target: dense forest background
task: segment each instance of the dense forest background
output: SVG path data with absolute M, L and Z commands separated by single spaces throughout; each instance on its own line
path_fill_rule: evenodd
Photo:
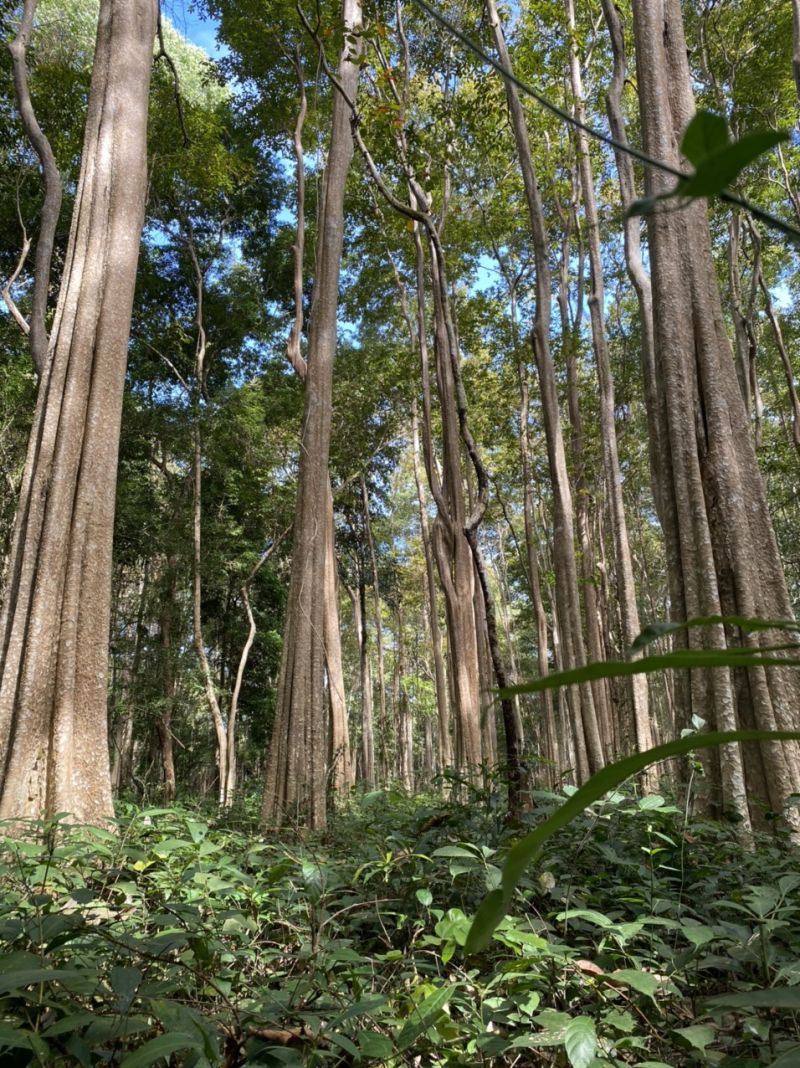
M 800 604 L 800 11 L 785 0 L 539 0 L 503 9 L 466 0 L 433 12 L 417 0 L 313 6 L 270 0 L 208 0 L 187 18 L 214 29 L 216 60 L 176 30 L 186 16 L 136 0 L 136 23 L 121 23 L 119 0 L 30 0 L 0 9 L 0 554 L 6 593 L 0 623 L 0 817 L 128 826 L 116 846 L 113 886 L 155 879 L 127 900 L 191 901 L 181 873 L 221 895 L 235 945 L 212 947 L 215 906 L 182 919 L 192 944 L 192 994 L 159 1011 L 157 990 L 144 996 L 145 954 L 164 963 L 174 949 L 129 942 L 111 987 L 125 1013 L 148 997 L 151 1060 L 127 1051 L 123 1065 L 158 1063 L 182 1049 L 206 1049 L 184 1063 L 539 1064 L 522 1038 L 540 1004 L 555 1015 L 536 1024 L 574 1068 L 596 1063 L 792 1064 L 796 1024 L 771 1028 L 769 1012 L 796 1008 L 794 833 L 800 762 L 796 740 L 698 747 L 688 758 L 643 769 L 578 825 L 572 848 L 584 887 L 608 863 L 643 856 L 574 895 L 566 863 L 527 894 L 552 895 L 563 924 L 577 917 L 579 946 L 545 945 L 513 918 L 498 935 L 516 962 L 476 995 L 467 957 L 456 981 L 447 970 L 484 891 L 496 890 L 509 836 L 626 755 L 708 730 L 799 731 L 794 619 Z M 226 1017 L 237 983 L 271 982 L 247 938 L 264 950 L 259 878 L 310 962 L 301 994 L 246 1027 Z M 453 1015 L 431 971 L 408 1004 L 360 1000 L 352 955 L 431 954 L 470 1005 Z M 746 985 L 785 986 L 783 1002 L 749 1001 L 747 1040 L 694 1005 L 663 1008 L 688 975 L 719 997 L 721 974 Z M 89 887 L 80 841 L 22 854 L 5 936 L 13 945 L 28 905 L 42 921 L 44 887 L 58 847 Z M 690 850 L 699 841 L 694 893 L 735 904 L 753 929 L 720 931 L 708 915 L 685 916 Z M 635 955 L 645 913 L 687 928 L 690 946 Z M 86 1034 L 65 1052 L 55 1033 L 29 1063 L 99 1063 Z M 615 968 L 624 1008 L 571 1010 Z M 337 1015 L 315 1009 L 325 967 L 340 980 Z M 370 931 L 320 932 L 349 909 L 371 913 Z M 270 846 L 269 875 L 247 845 L 247 835 L 282 831 Z M 43 1002 L 1 1026 L 39 1036 Z M 382 882 L 401 938 L 387 932 L 370 880 Z M 275 842 L 309 829 L 316 844 L 283 854 Z M 475 999 L 499 1012 L 486 1034 L 474 1025 Z M 549 995 L 525 971 L 531 955 L 549 972 Z M 279 978 L 296 975 L 291 950 L 270 958 Z M 98 1050 L 127 1050 L 128 1033 L 96 1038 Z M 643 654 L 677 670 L 628 670 Z M 633 918 L 613 911 L 630 889 Z M 569 684 L 549 688 L 543 680 L 567 671 Z M 158 1042 L 178 1032 L 196 1046 Z

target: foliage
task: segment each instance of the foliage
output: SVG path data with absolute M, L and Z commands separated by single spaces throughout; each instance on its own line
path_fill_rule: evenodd
M 224 821 L 187 810 L 129 809 L 115 834 L 78 828 L 34 841 L 5 843 L 0 870 L 0 1064 L 83 1065 L 193 1065 L 400 1065 L 416 1059 L 425 1065 L 711 1065 L 757 1067 L 785 1054 L 799 1042 L 791 1012 L 798 1005 L 800 937 L 797 851 L 773 838 L 759 840 L 756 852 L 743 852 L 719 825 L 698 821 L 665 798 L 615 791 L 596 803 L 546 848 L 540 872 L 520 879 L 515 915 L 503 919 L 488 950 L 468 959 L 463 952 L 471 915 L 484 891 L 497 885 L 506 845 L 495 794 L 482 790 L 450 803 L 380 791 L 367 795 L 340 815 L 326 838 L 293 844 L 253 835 L 246 804 Z M 550 815 L 563 798 L 540 792 L 534 821 Z

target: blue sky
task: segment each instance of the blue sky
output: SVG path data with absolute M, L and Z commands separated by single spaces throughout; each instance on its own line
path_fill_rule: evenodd
M 211 57 L 218 58 L 225 54 L 226 49 L 220 47 L 216 40 L 216 23 L 212 20 L 199 14 L 195 5 L 190 3 L 186 0 L 167 0 L 164 10 L 175 27 L 193 43 L 200 47 Z

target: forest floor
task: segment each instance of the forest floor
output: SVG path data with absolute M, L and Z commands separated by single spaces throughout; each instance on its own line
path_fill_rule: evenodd
M 471 916 L 485 893 L 496 885 L 509 841 L 499 797 L 488 790 L 451 802 L 381 791 L 355 799 L 322 837 L 264 837 L 245 806 L 221 819 L 197 809 L 121 808 L 119 833 L 75 830 L 48 845 L 7 841 L 0 857 L 0 1066 L 285 1066 L 599 1066 L 756 1068 L 800 1065 L 800 854 L 781 834 L 762 837 L 752 852 L 737 847 L 732 827 L 693 819 L 666 798 L 614 794 L 552 840 L 539 863 L 520 884 L 513 909 L 484 953 L 465 958 L 463 947 Z M 561 798 L 539 792 L 532 823 L 551 812 Z

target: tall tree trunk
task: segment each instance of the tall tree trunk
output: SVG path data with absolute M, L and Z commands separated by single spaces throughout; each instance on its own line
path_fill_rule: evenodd
M 257 630 L 249 595 L 251 584 L 280 541 L 276 538 L 262 554 L 245 579 L 240 588 L 240 593 L 248 625 L 248 633 L 241 651 L 230 699 L 227 723 L 227 740 L 225 782 L 225 790 L 222 803 L 225 808 L 231 807 L 235 794 L 238 770 L 236 736 L 239 700 L 242 685 L 250 653 L 256 636 Z
M 438 598 L 425 491 L 421 476 L 419 452 L 419 433 L 415 404 L 412 417 L 413 457 L 414 471 L 420 517 L 420 525 L 426 573 L 427 609 L 428 627 L 432 646 L 436 695 L 440 770 L 444 772 L 453 766 L 453 753 L 450 726 L 450 710 L 448 684 L 443 653 L 438 612 Z
M 761 254 L 761 238 L 753 223 L 749 221 L 749 229 L 754 251 L 754 262 L 753 267 L 755 283 L 762 294 L 764 309 L 772 331 L 775 344 L 779 354 L 786 381 L 789 401 L 792 417 L 792 444 L 800 452 L 800 400 L 795 382 L 795 375 L 784 339 L 780 320 L 776 312 L 769 288 L 764 277 Z
M 338 583 L 335 548 L 335 537 L 332 493 L 329 479 L 327 498 L 325 582 L 324 596 L 325 608 L 325 661 L 330 709 L 329 758 L 331 785 L 333 793 L 341 797 L 346 796 L 354 784 L 354 770 L 352 761 L 342 659 Z
M 536 308 L 532 340 L 541 389 L 543 416 L 553 491 L 554 512 L 553 547 L 557 589 L 556 594 L 564 666 L 570 668 L 584 666 L 586 658 L 581 626 L 581 610 L 574 539 L 574 516 L 550 345 L 550 331 L 552 288 L 549 260 L 549 240 L 522 107 L 515 85 L 505 80 L 506 95 L 529 208 L 532 242 L 536 266 Z M 590 684 L 573 687 L 570 695 L 577 750 L 585 752 L 586 769 L 592 773 L 603 766 L 604 756 Z M 507 69 L 511 69 L 508 51 L 494 0 L 486 0 L 487 11 L 501 62 Z
M 461 442 L 455 392 L 454 361 L 461 359 L 453 335 L 454 328 L 449 311 L 449 297 L 441 252 L 437 247 L 437 236 L 431 227 L 428 231 L 433 260 L 431 266 L 434 313 L 435 358 L 439 405 L 442 416 L 442 472 L 440 480 L 433 452 L 432 435 L 432 399 L 427 366 L 427 345 L 423 331 L 419 334 L 422 363 L 423 409 L 423 442 L 426 474 L 438 510 L 432 532 L 432 544 L 445 602 L 453 708 L 459 744 L 458 762 L 471 778 L 477 779 L 483 759 L 480 722 L 480 687 L 476 622 L 474 612 L 474 567 L 472 553 L 464 532 L 467 519 L 461 463 Z M 420 316 L 424 323 L 425 292 L 422 245 L 417 231 L 417 296 Z
M 176 780 L 172 725 L 175 702 L 175 676 L 173 656 L 173 627 L 175 615 L 175 603 L 177 579 L 177 567 L 175 558 L 171 555 L 167 560 L 164 593 L 159 614 L 160 663 L 162 706 L 156 727 L 159 742 L 165 805 L 174 802 L 176 795 Z
M 662 466 L 670 461 L 661 448 L 661 423 L 658 417 L 658 393 L 656 380 L 655 351 L 651 281 L 643 261 L 641 249 L 640 217 L 625 214 L 623 223 L 625 260 L 627 272 L 637 297 L 641 340 L 641 358 L 648 425 L 648 450 L 652 491 L 656 510 L 660 519 L 662 512 L 660 486 Z M 621 144 L 627 144 L 627 138 L 622 99 L 627 75 L 624 28 L 614 0 L 600 0 L 609 32 L 612 49 L 613 69 L 606 96 L 606 108 L 613 137 Z M 622 208 L 626 208 L 637 198 L 632 158 L 625 153 L 617 151 L 615 157 L 619 179 Z
M 204 274 L 199 262 L 190 228 L 187 238 L 187 247 L 194 275 L 196 294 L 196 314 L 195 318 L 197 333 L 195 355 L 194 384 L 191 396 L 193 419 L 193 455 L 192 478 L 193 505 L 192 520 L 192 606 L 193 640 L 200 667 L 207 703 L 216 738 L 216 760 L 218 772 L 218 800 L 221 807 L 227 804 L 228 740 L 227 725 L 222 713 L 215 680 L 205 645 L 202 620 L 202 485 L 203 481 L 202 426 L 203 413 L 202 402 L 207 375 L 207 342 L 204 325 Z
M 328 475 L 326 511 L 324 605 L 324 638 L 327 687 L 330 708 L 329 751 L 330 782 L 334 793 L 341 796 L 347 793 L 354 783 L 354 771 L 351 758 L 341 646 L 333 500 L 332 491 Z M 287 356 L 296 373 L 304 382 L 307 374 L 307 363 L 301 353 L 301 340 L 304 317 L 303 306 L 303 279 L 305 236 L 305 175 L 304 150 L 302 137 L 307 108 L 304 75 L 300 50 L 297 46 L 292 57 L 298 79 L 300 100 L 293 138 L 296 167 L 297 222 L 294 249 L 294 295 L 295 315 L 287 342 Z
M 149 576 L 149 559 L 145 559 L 143 569 L 134 624 L 135 630 L 133 655 L 128 676 L 128 682 L 125 693 L 125 705 L 124 712 L 112 734 L 112 753 L 111 780 L 113 793 L 118 796 L 123 784 L 130 784 L 132 768 L 131 762 L 136 702 L 143 647 L 143 639 L 146 632 L 144 625 L 144 618 L 147 599 L 150 593 Z M 112 687 L 112 709 L 114 704 L 113 687 Z
M 364 784 L 369 790 L 376 786 L 372 681 L 368 642 L 368 632 L 366 624 L 366 588 L 363 573 L 359 567 L 357 590 L 350 592 L 354 613 L 354 624 L 359 646 L 359 660 L 362 722 L 361 741 L 361 773 Z
M 308 368 L 305 381 L 304 409 L 289 596 L 274 726 L 268 754 L 261 818 L 265 824 L 280 824 L 287 816 L 304 817 L 315 830 L 326 825 L 327 761 L 328 747 L 324 683 L 324 599 L 318 592 L 325 589 L 326 531 L 319 518 L 327 513 L 328 471 L 331 419 L 333 364 L 336 349 L 339 279 L 343 240 L 345 187 L 353 151 L 350 104 L 337 90 L 333 95 L 332 129 L 322 188 L 315 278 L 312 300 Z M 350 35 L 361 30 L 360 0 L 343 0 L 344 41 L 337 78 L 351 102 L 355 100 L 358 80 L 359 39 Z
M 149 84 L 157 11 L 154 0 L 102 0 L 81 168 L 59 299 L 51 335 L 48 363 L 42 376 L 16 519 L 0 635 L 0 819 L 42 818 L 64 810 L 80 822 L 99 823 L 113 816 L 107 738 L 107 680 L 112 542 L 118 448 L 128 341 L 146 189 L 146 134 Z
M 600 392 L 600 425 L 604 471 L 613 539 L 617 598 L 622 622 L 622 637 L 625 647 L 629 647 L 639 633 L 640 627 L 632 561 L 622 489 L 622 481 L 615 421 L 615 392 L 605 326 L 605 291 L 600 232 L 588 138 L 583 128 L 576 132 L 581 192 L 585 215 L 591 282 L 588 298 L 593 346 Z M 654 745 L 650 719 L 647 679 L 645 675 L 629 676 L 627 695 L 633 722 L 637 748 L 642 752 Z M 574 0 L 565 0 L 570 41 L 570 73 L 576 118 L 582 123 L 586 122 L 581 69 L 577 50 Z M 648 788 L 657 789 L 658 781 L 652 772 L 643 778 Z
M 547 618 L 542 595 L 537 532 L 534 510 L 529 435 L 530 390 L 524 365 L 521 359 L 518 363 L 518 378 L 520 393 L 520 447 L 523 487 L 523 512 L 528 580 L 536 623 L 537 645 L 537 666 L 540 679 L 549 675 L 549 643 Z M 561 765 L 559 740 L 554 717 L 552 691 L 546 690 L 540 696 L 539 706 L 541 723 L 539 734 L 545 741 L 545 759 L 549 761 L 548 779 L 552 779 L 549 772 Z
M 398 604 L 396 612 L 396 629 L 394 675 L 395 704 L 397 728 L 397 755 L 399 778 L 404 788 L 411 793 L 414 789 L 414 769 L 413 722 L 407 694 L 404 683 L 405 659 L 404 625 L 402 607 Z
M 378 727 L 379 736 L 378 749 L 378 774 L 381 782 L 388 781 L 389 760 L 388 756 L 390 745 L 386 693 L 386 677 L 383 634 L 383 625 L 378 564 L 375 544 L 370 516 L 369 497 L 365 480 L 362 475 L 360 482 L 364 524 L 369 555 L 373 594 L 373 615 L 375 630 L 375 640 L 377 656 L 379 712 Z M 395 705 L 395 721 L 397 716 Z
M 706 205 L 700 200 L 679 211 L 657 211 L 647 218 L 653 278 L 656 347 L 662 444 L 672 463 L 664 490 L 672 505 L 664 513 L 674 525 L 673 542 L 679 546 L 679 558 L 668 561 L 673 569 L 673 619 L 720 614 L 767 618 L 791 618 L 791 607 L 743 401 L 732 363 L 712 257 Z M 640 110 L 645 151 L 675 167 L 683 164 L 676 147 L 695 110 L 679 0 L 633 0 Z M 693 672 L 684 717 L 697 713 L 718 729 L 741 727 L 796 729 L 800 720 L 800 678 L 784 669 L 753 668 L 732 673 L 726 669 Z M 787 795 L 800 787 L 800 765 L 795 744 L 775 743 L 768 746 L 724 747 L 712 765 L 717 804 L 738 814 L 744 832 L 762 802 L 779 812 Z M 721 627 L 689 632 L 689 643 L 725 647 L 725 635 Z M 645 191 L 650 195 L 663 192 L 672 180 L 649 168 Z M 774 643 L 776 635 L 764 632 L 742 638 L 745 645 L 756 648 Z

